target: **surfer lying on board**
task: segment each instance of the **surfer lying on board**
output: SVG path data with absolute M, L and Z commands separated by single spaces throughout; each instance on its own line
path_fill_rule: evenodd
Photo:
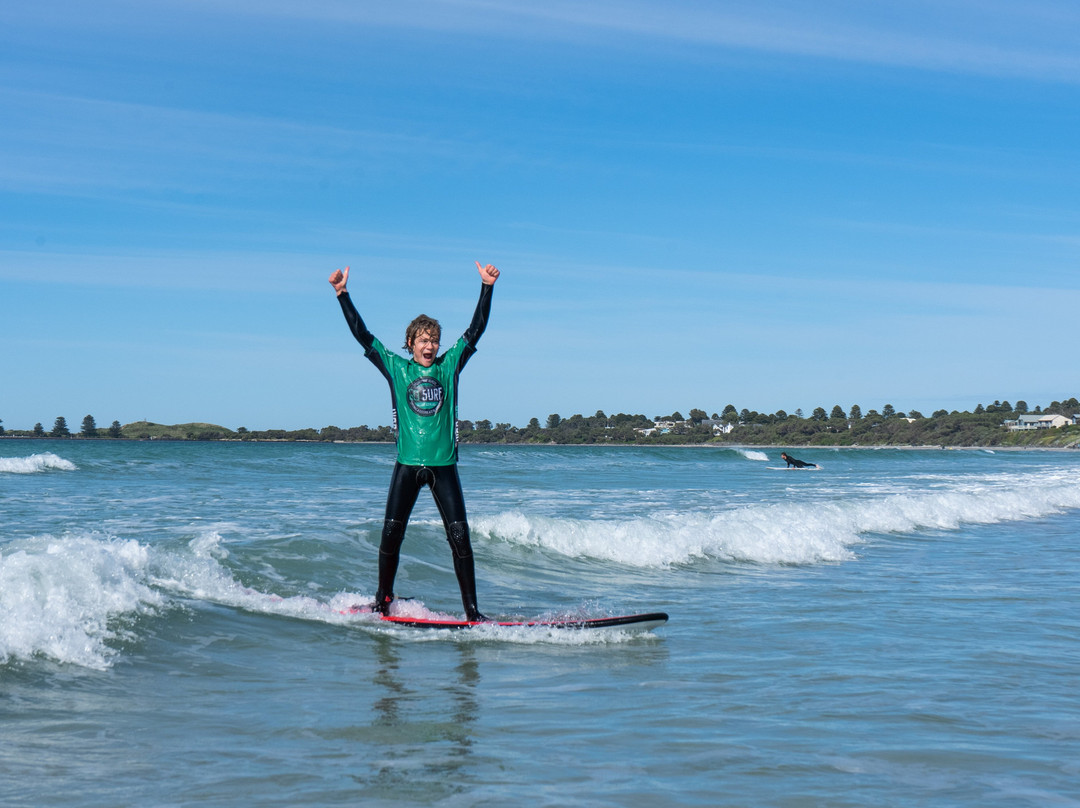
M 439 322 L 421 314 L 406 327 L 405 348 L 412 355 L 409 360 L 387 349 L 367 328 L 353 304 L 346 287 L 350 267 L 334 271 L 329 278 L 352 333 L 365 350 L 365 355 L 385 377 L 391 389 L 394 423 L 397 433 L 397 459 L 391 478 L 380 545 L 378 583 L 373 609 L 386 615 L 394 598 L 393 587 L 407 523 L 422 487 L 429 486 L 441 516 L 453 556 L 453 563 L 467 620 L 488 620 L 477 608 L 474 565 L 464 499 L 457 468 L 457 395 L 458 375 L 473 354 L 488 322 L 493 286 L 500 273 L 496 267 L 475 262 L 482 280 L 480 296 L 471 323 L 465 332 L 444 354 L 438 356 L 441 334 Z
M 781 452 L 781 458 L 787 463 L 787 467 L 790 468 L 793 466 L 796 468 L 818 468 L 817 464 L 808 463 L 794 458 L 790 456 L 785 452 Z

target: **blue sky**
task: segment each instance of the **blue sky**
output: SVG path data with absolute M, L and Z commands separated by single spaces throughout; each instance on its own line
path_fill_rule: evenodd
M 395 346 L 412 316 L 428 312 L 454 337 L 467 326 L 479 290 L 475 259 L 501 268 L 489 329 L 462 380 L 461 417 L 522 424 L 549 414 L 720 412 L 726 404 L 766 412 L 833 406 L 931 411 L 1022 399 L 1032 406 L 1080 394 L 1075 324 L 1080 304 L 1080 7 L 1070 2 L 575 2 L 267 0 L 7 4 L 0 14 L 0 420 L 14 430 L 55 420 L 207 422 L 252 429 L 388 424 L 388 394 L 344 324 L 326 277 L 351 264 L 350 290 L 373 332 Z

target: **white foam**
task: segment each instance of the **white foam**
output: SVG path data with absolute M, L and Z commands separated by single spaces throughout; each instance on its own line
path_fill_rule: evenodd
M 144 582 L 149 552 L 135 541 L 118 541 L 85 536 L 35 539 L 8 546 L 0 557 L 0 611 L 5 616 L 0 626 L 0 661 L 25 660 L 39 656 L 96 669 L 107 668 L 116 651 L 112 643 L 129 637 L 124 622 L 159 606 L 163 599 Z
M 765 452 L 757 450 L 751 450 L 739 448 L 734 450 L 739 454 L 748 460 L 759 461 L 768 461 L 768 457 Z
M 539 548 L 570 557 L 589 557 L 636 567 L 665 567 L 707 558 L 765 563 L 808 564 L 848 560 L 854 557 L 853 547 L 864 542 L 869 534 L 908 534 L 927 529 L 955 529 L 966 524 L 985 524 L 1038 518 L 1080 506 L 1080 480 L 1075 472 L 990 477 L 954 482 L 951 488 L 858 496 L 847 493 L 834 499 L 754 505 L 717 512 L 667 512 L 626 519 L 577 519 L 534 515 L 513 511 L 473 519 L 474 529 L 492 540 Z
M 46 452 L 25 457 L 7 458 L 0 458 L 0 473 L 11 473 L 28 474 L 54 470 L 72 471 L 77 470 L 77 465 L 51 452 Z
M 222 562 L 230 556 L 222 544 L 221 536 L 215 530 L 209 530 L 192 540 L 184 552 L 158 553 L 150 580 L 155 587 L 171 595 L 198 601 L 210 602 L 254 612 L 302 618 L 334 619 L 327 604 L 306 596 L 285 597 L 251 588 L 238 581 Z
M 219 534 L 211 530 L 193 539 L 186 548 L 170 551 L 155 549 L 133 540 L 123 540 L 92 534 L 34 538 L 9 544 L 0 556 L 0 664 L 41 658 L 97 670 L 109 669 L 126 641 L 135 640 L 135 619 L 141 615 L 155 613 L 184 601 L 200 601 L 228 606 L 256 614 L 285 616 L 317 622 L 367 627 L 372 630 L 399 632 L 417 641 L 468 639 L 454 636 L 458 632 L 428 632 L 390 627 L 371 614 L 351 614 L 350 607 L 372 600 L 370 595 L 343 592 L 326 601 L 303 595 L 285 597 L 246 586 L 235 578 L 224 563 L 228 557 Z M 497 637 L 510 642 L 554 642 L 574 644 L 621 641 L 631 638 L 609 631 L 606 636 L 576 637 L 584 632 L 519 631 L 493 628 Z M 402 601 L 394 606 L 416 616 L 438 617 L 420 601 Z M 490 638 L 492 631 L 468 632 L 471 640 Z
M 184 598 L 207 601 L 257 612 L 344 623 L 349 618 L 327 604 L 305 596 L 286 598 L 248 588 L 234 578 L 223 562 L 228 556 L 217 533 L 210 530 L 194 539 L 181 551 L 161 551 L 132 540 L 123 540 L 92 534 L 34 538 L 9 544 L 0 555 L 0 663 L 43 658 L 94 669 L 107 669 L 118 652 L 118 644 L 134 638 L 130 631 L 138 615 L 156 612 Z
M 476 627 L 465 632 L 398 627 L 381 621 L 377 616 L 369 613 L 353 613 L 353 607 L 370 602 L 373 596 L 369 594 L 342 592 L 325 601 L 305 595 L 284 596 L 247 587 L 235 579 L 219 561 L 227 557 L 216 533 L 210 532 L 192 541 L 189 546 L 191 554 L 178 554 L 159 560 L 158 566 L 169 571 L 155 578 L 155 584 L 174 594 L 193 599 L 228 606 L 257 614 L 284 616 L 316 622 L 357 626 L 374 631 L 399 634 L 413 641 L 473 641 L 496 638 L 502 641 L 522 644 L 551 643 L 578 645 L 629 641 L 642 635 L 618 630 L 578 632 L 555 629 L 529 629 L 495 626 Z M 428 619 L 459 619 L 461 615 L 452 615 L 430 610 L 421 600 L 397 600 L 391 609 L 394 615 Z

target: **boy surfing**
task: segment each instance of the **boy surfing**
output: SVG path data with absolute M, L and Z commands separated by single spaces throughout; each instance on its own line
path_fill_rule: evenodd
M 472 551 L 463 493 L 457 469 L 457 391 L 459 374 L 473 354 L 489 318 L 493 287 L 500 274 L 496 267 L 475 262 L 482 281 L 479 299 L 469 327 L 453 346 L 440 355 L 441 325 L 426 315 L 419 315 L 407 326 L 404 347 L 411 356 L 407 359 L 388 349 L 366 328 L 346 289 L 350 268 L 335 270 L 329 278 L 352 333 L 370 360 L 389 383 L 397 441 L 397 458 L 391 478 L 380 545 L 377 588 L 373 610 L 386 616 L 394 599 L 393 587 L 406 527 L 421 488 L 428 485 L 443 521 L 467 621 L 488 620 L 478 609 Z

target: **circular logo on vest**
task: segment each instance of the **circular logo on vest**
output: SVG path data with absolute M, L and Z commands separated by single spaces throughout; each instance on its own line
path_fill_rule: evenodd
M 444 400 L 444 390 L 437 378 L 425 376 L 417 379 L 410 383 L 407 389 L 407 402 L 410 409 L 418 415 L 428 417 L 436 415 L 441 408 Z

